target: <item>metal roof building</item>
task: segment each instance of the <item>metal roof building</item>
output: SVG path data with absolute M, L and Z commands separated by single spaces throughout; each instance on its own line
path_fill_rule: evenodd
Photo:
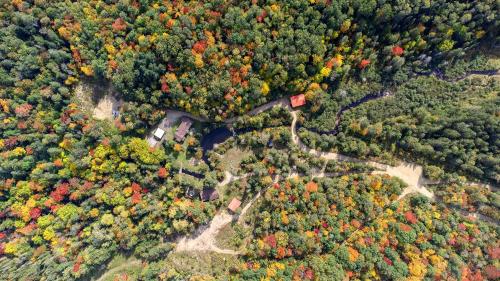
M 290 100 L 292 108 L 298 107 L 304 105 L 305 105 L 306 101 L 305 99 L 305 95 L 304 94 L 301 94 L 297 95 L 290 97 Z
M 183 141 L 184 138 L 191 126 L 193 122 L 192 121 L 192 120 L 186 117 L 184 117 L 181 119 L 181 123 L 177 129 L 174 138 L 175 136 L 175 140 L 179 142 Z

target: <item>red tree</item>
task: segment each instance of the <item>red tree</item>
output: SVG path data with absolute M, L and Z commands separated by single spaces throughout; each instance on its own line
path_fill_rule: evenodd
M 360 69 L 364 69 L 365 68 L 371 63 L 370 60 L 364 59 L 360 62 L 359 67 Z
M 15 112 L 17 117 L 25 117 L 29 116 L 29 114 L 31 110 L 33 107 L 32 105 L 25 103 L 15 108 Z
M 40 217 L 41 213 L 41 209 L 39 208 L 34 208 L 30 210 L 30 217 L 33 219 L 38 219 L 36 218 Z
M 121 31 L 126 29 L 127 25 L 125 21 L 121 18 L 117 18 L 112 25 L 113 30 L 116 31 Z
M 413 224 L 415 224 L 417 222 L 417 218 L 416 218 L 415 214 L 410 211 L 407 211 L 404 215 L 406 220 L 410 223 Z
M 203 54 L 207 46 L 207 42 L 203 40 L 197 42 L 193 45 L 193 49 L 196 53 L 200 54 Z
M 138 192 L 134 192 L 132 196 L 132 202 L 133 204 L 137 204 L 141 202 L 142 197 L 140 193 Z
M 267 12 L 264 10 L 258 17 L 257 15 L 257 20 L 258 22 L 262 22 L 267 15 Z
M 160 178 L 164 178 L 168 175 L 167 170 L 166 168 L 162 167 L 160 167 L 158 171 L 158 175 Z
M 57 186 L 55 190 L 51 192 L 50 196 L 57 202 L 59 202 L 63 200 L 65 195 L 69 194 L 69 184 L 67 183 L 63 183 L 58 186 Z
M 140 192 L 142 188 L 141 187 L 140 185 L 136 183 L 132 183 L 131 187 L 134 192 Z
M 267 236 L 264 239 L 265 243 L 269 245 L 272 248 L 276 248 L 277 245 L 277 241 L 275 236 L 273 235 L 275 234 L 271 234 Z
M 170 91 L 169 87 L 166 81 L 162 81 L 161 84 L 161 91 L 164 93 L 169 93 Z
M 393 55 L 398 56 L 399 56 L 403 55 L 404 51 L 404 49 L 399 46 L 395 46 L 392 49 L 392 51 Z

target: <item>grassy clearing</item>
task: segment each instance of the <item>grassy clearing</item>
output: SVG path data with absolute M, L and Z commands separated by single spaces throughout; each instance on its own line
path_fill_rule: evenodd
M 174 270 L 182 276 L 210 276 L 214 278 L 214 280 L 229 280 L 229 273 L 232 268 L 237 268 L 239 264 L 237 257 L 235 256 L 219 254 L 211 252 L 183 252 L 179 253 L 171 253 L 165 261 L 165 268 L 169 268 L 170 270 Z
M 220 187 L 218 187 L 218 191 L 222 196 L 221 201 L 224 206 L 227 206 L 234 197 L 235 197 L 241 200 L 242 199 L 248 184 L 247 183 L 247 179 L 243 178 L 243 179 L 238 180 L 224 186 Z M 242 206 L 244 206 L 246 202 L 242 202 Z
M 486 77 L 474 76 L 469 79 L 473 80 L 472 82 L 478 85 L 477 89 L 484 88 L 486 90 L 482 91 L 474 89 L 469 93 L 463 97 L 459 104 L 459 106 L 463 108 L 468 107 L 474 107 L 479 109 L 482 106 L 489 103 L 494 103 L 498 100 L 498 96 L 500 91 L 500 77 Z
M 175 131 L 177 127 L 178 126 L 173 126 L 169 128 L 165 131 L 165 133 L 164 138 L 165 142 L 173 141 L 175 133 Z
M 244 228 L 238 224 L 228 224 L 221 229 L 216 237 L 216 246 L 223 249 L 231 249 L 236 251 L 243 250 L 245 243 L 245 238 L 250 235 L 249 230 Z
M 188 134 L 183 141 L 179 143 L 174 140 L 175 133 L 180 123 L 179 119 L 174 125 L 168 128 L 165 133 L 164 140 L 164 146 L 168 151 L 172 153 L 173 157 L 173 167 L 177 169 L 183 168 L 182 169 L 198 173 L 205 173 L 208 169 L 208 165 L 204 162 L 196 158 L 196 152 L 193 148 L 193 144 L 196 145 L 196 136 Z M 199 130 L 198 126 L 193 126 L 190 130 Z M 180 150 L 176 150 L 176 146 L 180 145 Z M 190 140 L 192 141 L 191 146 L 190 145 Z
M 128 259 L 124 254 L 119 254 L 115 256 L 114 256 L 112 260 L 109 263 L 107 267 L 110 269 L 117 267 L 125 263 Z
M 187 146 L 184 142 L 182 151 L 178 153 L 176 158 L 175 159 L 174 167 L 178 168 L 182 167 L 184 170 L 188 170 L 193 172 L 202 173 L 206 172 L 208 169 L 208 167 L 205 162 L 196 159 L 192 153 L 188 154 L 187 150 Z
M 497 50 L 496 53 L 490 53 L 486 52 L 486 56 L 488 61 L 488 65 L 492 67 L 492 69 L 500 69 L 500 51 Z
M 105 82 L 101 83 L 88 79 L 82 79 L 75 87 L 75 94 L 72 101 L 79 106 L 81 110 L 91 115 L 99 99 L 106 95 L 108 92 L 109 85 Z
M 130 281 L 137 280 L 142 268 L 141 262 L 136 258 L 132 256 L 128 257 L 122 254 L 118 254 L 110 261 L 105 272 L 98 278 L 92 280 L 105 281 L 125 280 Z
M 252 152 L 247 149 L 241 149 L 237 147 L 235 147 L 230 149 L 221 157 L 221 165 L 226 172 L 226 170 L 228 171 L 235 175 L 239 172 L 240 168 L 240 164 L 242 160 Z

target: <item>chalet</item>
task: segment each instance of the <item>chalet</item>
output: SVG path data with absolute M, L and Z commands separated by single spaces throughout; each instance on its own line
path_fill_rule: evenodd
M 178 142 L 180 142 L 184 140 L 185 136 L 190 128 L 192 124 L 192 120 L 188 118 L 184 117 L 181 119 L 181 123 L 177 129 L 175 133 L 175 140 Z
M 228 209 L 233 212 L 237 212 L 236 211 L 240 206 L 242 202 L 239 200 L 235 198 L 234 197 L 228 206 Z
M 154 138 L 158 140 L 159 142 L 162 139 L 165 133 L 165 131 L 163 129 L 159 128 L 157 128 L 154 133 Z
M 215 200 L 219 198 L 219 195 L 216 189 L 212 188 L 206 188 L 208 189 L 203 189 L 203 190 L 200 195 L 200 199 L 203 201 L 211 201 Z
M 290 101 L 292 108 L 295 108 L 306 104 L 305 96 L 304 94 L 300 94 L 298 95 L 297 95 L 290 97 Z

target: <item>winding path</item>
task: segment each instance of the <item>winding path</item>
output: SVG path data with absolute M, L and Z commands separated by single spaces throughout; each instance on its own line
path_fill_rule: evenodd
M 230 183 L 249 176 L 251 175 L 247 173 L 240 176 L 236 176 L 232 174 L 228 171 L 225 171 L 225 176 L 223 180 L 224 181 L 219 182 L 218 185 L 219 186 L 221 187 L 226 185 Z
M 360 159 L 333 152 L 324 152 L 309 148 L 302 142 L 297 134 L 297 112 L 292 110 L 287 96 L 255 108 L 246 114 L 252 116 L 258 114 L 277 106 L 289 109 L 293 118 L 291 128 L 292 142 L 299 147 L 302 151 L 327 160 L 343 161 L 363 163 L 373 167 L 377 170 L 371 173 L 387 175 L 401 179 L 407 186 L 396 200 L 400 200 L 409 194 L 414 193 L 418 193 L 432 200 L 436 200 L 434 194 L 425 187 L 424 185 L 431 182 L 423 176 L 423 168 L 419 165 L 402 161 L 398 166 L 392 166 L 372 161 Z M 179 240 L 175 249 L 176 252 L 191 251 L 211 251 L 223 254 L 238 255 L 242 252 L 228 249 L 222 249 L 216 246 L 216 236 L 223 227 L 234 221 L 241 223 L 243 217 L 266 189 L 264 189 L 259 192 L 242 208 L 242 212 L 238 215 L 231 215 L 225 209 L 216 214 L 208 227 L 200 228 L 194 236 L 190 236 L 184 237 Z M 354 102 L 339 111 L 336 122 L 338 123 L 339 119 L 344 111 L 370 100 L 386 97 L 393 94 L 386 91 L 375 94 L 369 95 L 360 100 Z M 217 185 L 221 187 L 251 174 L 246 174 L 242 176 L 233 176 L 230 172 L 226 171 L 224 180 Z M 195 116 L 181 111 L 171 110 L 166 112 L 177 116 L 186 116 L 202 122 L 209 122 L 208 119 Z M 329 176 L 333 175 L 322 171 L 313 175 L 313 178 Z M 238 117 L 232 117 L 224 121 L 225 124 L 230 124 L 236 122 Z M 484 76 L 499 76 L 498 71 L 488 71 Z M 477 75 L 481 73 L 469 72 L 467 75 L 456 80 L 461 80 L 473 75 Z M 336 134 L 337 128 L 332 131 L 323 133 Z M 438 79 L 445 80 L 441 76 L 437 75 Z M 292 177 L 298 174 L 291 174 L 287 177 Z M 280 178 L 277 176 L 274 183 Z M 437 74 L 433 72 L 427 75 Z
M 399 178 L 404 181 L 407 185 L 398 199 L 400 199 L 411 193 L 417 192 L 431 199 L 434 199 L 434 194 L 427 189 L 424 185 L 426 180 L 423 176 L 423 169 L 420 165 L 404 162 L 397 166 L 392 166 L 372 161 L 364 160 L 332 152 L 322 152 L 309 148 L 304 144 L 303 144 L 298 136 L 296 131 L 297 115 L 297 111 L 292 111 L 291 113 L 293 118 L 291 127 L 292 141 L 303 151 L 316 156 L 327 160 L 344 161 L 363 163 L 371 166 L 377 169 L 373 174 L 385 174 Z
M 180 239 L 177 243 L 175 250 L 176 252 L 197 251 L 211 251 L 222 254 L 236 255 L 240 253 L 234 250 L 226 249 L 221 249 L 216 246 L 216 237 L 220 230 L 225 226 L 230 223 L 234 220 L 234 216 L 230 214 L 227 211 L 223 210 L 216 214 L 213 218 L 209 226 L 204 228 L 200 228 L 194 236 L 192 237 L 187 236 Z
M 208 226 L 199 228 L 195 234 L 191 236 L 185 236 L 178 240 L 175 250 L 176 252 L 199 251 L 210 251 L 222 254 L 235 255 L 241 254 L 239 251 L 228 249 L 222 249 L 216 246 L 216 237 L 222 228 L 233 221 L 238 220 L 238 215 L 231 215 L 225 210 L 220 210 L 214 217 Z M 250 174 L 246 174 L 239 176 L 234 176 L 229 171 L 225 171 L 225 178 L 217 185 L 221 187 L 248 176 Z M 247 210 L 250 203 L 243 208 L 246 212 L 245 207 Z M 244 214 L 243 210 L 240 215 Z
M 297 120 L 297 111 L 291 112 L 293 118 L 291 127 L 292 141 L 303 151 L 328 160 L 347 161 L 365 163 L 376 168 L 375 174 L 385 174 L 402 179 L 407 185 L 397 200 L 404 198 L 408 194 L 417 192 L 433 200 L 435 195 L 426 188 L 424 184 L 433 184 L 423 177 L 422 166 L 404 162 L 397 166 L 391 166 L 371 161 L 363 160 L 332 152 L 322 152 L 309 148 L 301 141 L 296 132 Z M 200 228 L 194 235 L 186 236 L 177 241 L 175 252 L 192 251 L 211 251 L 222 254 L 235 255 L 243 254 L 241 252 L 229 249 L 222 249 L 216 246 L 216 236 L 223 227 L 234 221 L 241 223 L 243 217 L 266 189 L 262 189 L 242 209 L 240 215 L 231 215 L 224 209 L 214 216 L 209 226 Z M 455 82 L 473 76 L 488 76 L 498 79 L 500 75 L 499 70 L 490 70 L 486 71 L 472 71 L 463 76 L 456 79 L 446 79 L 442 73 L 434 71 L 417 75 L 424 76 L 434 75 L 439 79 L 451 82 Z M 277 106 L 291 109 L 287 96 L 257 107 L 247 113 L 247 115 L 255 115 Z M 182 117 L 187 117 L 202 122 L 211 122 L 211 120 L 178 110 L 170 109 L 166 111 L 167 115 L 176 120 Z M 341 116 L 344 111 L 371 99 L 388 96 L 384 94 L 375 94 L 371 97 L 367 96 L 363 102 L 356 101 L 337 112 L 336 128 L 329 132 L 317 132 L 321 133 L 336 133 Z M 141 260 L 134 260 L 111 269 L 99 277 L 96 281 L 102 281 L 127 267 L 141 264 Z M 219 182 L 218 186 L 223 186 L 240 179 L 251 175 L 245 174 L 241 176 L 235 176 L 226 170 L 224 180 Z M 462 215 L 498 224 L 497 221 L 478 213 L 473 213 L 461 210 Z M 336 176 L 328 173 L 323 170 L 311 176 L 314 178 Z M 232 117 L 224 121 L 225 125 L 236 122 L 239 117 Z M 497 187 L 476 183 L 471 184 L 481 186 L 496 191 Z M 293 173 L 287 177 L 297 176 L 299 174 Z M 105 100 L 107 106 L 109 109 L 109 102 Z M 111 101 L 113 110 L 115 102 Z M 343 243 L 349 240 L 347 238 Z
M 277 106 L 284 107 L 288 107 L 289 105 L 289 97 L 285 97 L 278 99 L 262 105 L 255 108 L 246 113 L 245 115 L 253 116 L 273 108 L 273 107 Z M 224 123 L 229 124 L 235 123 L 240 117 L 241 116 L 235 116 L 224 120 Z
M 398 177 L 406 183 L 407 187 L 400 196 L 398 200 L 411 193 L 417 192 L 433 200 L 434 196 L 423 184 L 423 170 L 421 166 L 404 162 L 397 166 L 391 166 L 371 161 L 363 160 L 332 152 L 320 152 L 309 148 L 301 142 L 296 132 L 297 116 L 297 110 L 291 112 L 293 118 L 291 127 L 292 141 L 303 151 L 328 160 L 358 162 L 367 164 L 380 170 L 373 172 L 379 174 L 386 174 L 394 177 Z M 223 227 L 234 221 L 242 222 L 242 219 L 251 207 L 259 198 L 266 189 L 263 189 L 254 196 L 243 208 L 239 215 L 230 215 L 225 209 L 216 214 L 208 227 L 200 228 L 193 237 L 183 237 L 177 243 L 175 252 L 192 251 L 211 251 L 222 254 L 237 255 L 241 252 L 228 249 L 222 249 L 216 246 L 216 236 Z M 234 176 L 226 170 L 224 180 L 219 183 L 218 186 L 223 186 L 250 175 Z M 312 176 L 315 178 L 329 176 L 334 174 L 320 172 Z M 278 103 L 272 106 L 289 106 L 288 104 Z M 278 177 L 273 181 L 275 182 L 280 178 Z M 294 173 L 288 176 L 293 177 Z
M 440 70 L 434 70 L 426 73 L 416 73 L 417 76 L 431 76 L 433 75 L 438 79 L 445 81 L 452 82 L 463 80 L 472 76 L 500 77 L 500 73 L 499 70 L 471 71 L 460 77 L 459 78 L 449 79 L 444 76 Z M 350 104 L 340 109 L 338 113 L 336 122 L 338 123 L 343 112 L 370 100 L 391 96 L 393 93 L 387 90 L 382 90 L 380 92 L 369 94 L 359 100 L 357 100 Z M 283 97 L 278 99 L 256 107 L 244 114 L 252 116 L 256 115 L 272 108 L 275 106 L 289 107 L 289 97 Z M 171 115 L 175 118 L 187 117 L 200 122 L 216 122 L 208 118 L 195 115 L 184 111 L 173 109 L 167 109 L 166 112 L 167 116 Z M 235 116 L 222 121 L 222 123 L 231 124 L 237 121 L 240 116 Z M 318 131 L 318 133 L 333 133 L 333 131 L 323 132 Z

